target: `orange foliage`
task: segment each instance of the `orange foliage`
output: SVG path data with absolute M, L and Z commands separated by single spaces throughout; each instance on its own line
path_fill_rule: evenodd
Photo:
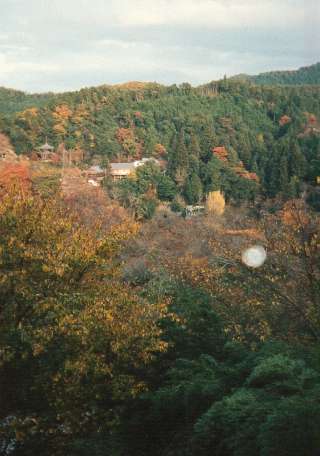
M 67 104 L 57 105 L 54 111 L 53 116 L 57 119 L 61 119 L 68 120 L 72 115 L 72 110 L 66 105 Z
M 122 144 L 126 141 L 129 140 L 134 140 L 134 134 L 132 129 L 128 128 L 119 128 L 116 133 L 116 137 L 119 143 Z
M 243 163 L 241 161 L 238 166 L 234 167 L 233 169 L 237 175 L 243 178 L 254 181 L 259 182 L 259 178 L 257 174 L 253 172 L 248 172 L 244 167 Z
M 26 190 L 31 187 L 31 183 L 30 170 L 28 162 L 20 163 L 7 163 L 9 162 L 1 164 L 0 169 L 0 187 L 2 192 L 6 192 L 13 186 L 19 186 L 22 190 Z
M 249 239 L 254 240 L 258 240 L 264 242 L 266 242 L 265 234 L 261 231 L 255 228 L 249 228 L 245 229 L 241 229 L 237 230 L 235 229 L 231 229 L 223 230 L 223 235 L 226 236 L 235 236 L 246 237 Z
M 287 116 L 288 115 L 284 115 L 280 118 L 279 123 L 280 124 L 278 125 L 283 126 L 287 124 L 291 123 L 292 120 L 291 117 Z
M 154 152 L 155 152 L 157 156 L 162 156 L 166 155 L 166 149 L 162 144 L 158 143 L 157 143 L 154 148 Z
M 285 204 L 281 214 L 284 225 L 289 226 L 295 229 L 300 230 L 304 228 L 305 226 L 309 225 L 311 221 L 310 216 L 307 211 L 304 203 L 300 200 L 291 200 Z
M 116 138 L 126 154 L 130 157 L 138 159 L 142 157 L 142 145 L 136 137 L 132 128 L 119 128 L 116 132 Z
M 228 153 L 225 147 L 224 146 L 220 146 L 218 147 L 214 147 L 212 150 L 213 154 L 220 160 L 226 162 L 228 159 Z

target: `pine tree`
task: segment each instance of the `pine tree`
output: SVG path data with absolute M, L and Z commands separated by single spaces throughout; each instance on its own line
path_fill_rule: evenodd
M 172 149 L 171 154 L 168 170 L 170 175 L 175 181 L 179 187 L 183 187 L 188 171 L 188 154 L 185 141 L 185 136 L 184 131 L 185 130 L 181 129 L 178 138 L 173 138 L 173 146 L 175 146 L 175 149 Z
M 288 199 L 295 199 L 299 197 L 300 191 L 300 182 L 298 177 L 296 176 L 292 176 L 287 186 L 287 190 L 285 192 L 285 197 Z
M 290 175 L 292 176 L 296 176 L 300 179 L 303 179 L 305 177 L 307 169 L 307 163 L 305 158 L 298 144 L 298 143 L 295 142 L 291 147 L 290 166 Z
M 186 199 L 186 201 L 190 204 L 197 204 L 200 200 L 202 197 L 203 192 L 201 180 L 197 174 L 193 173 L 186 181 L 184 191 L 184 195 Z
M 175 184 L 172 179 L 168 176 L 164 175 L 163 174 L 159 180 L 157 188 L 157 193 L 160 200 L 167 200 L 172 201 L 175 196 L 177 192 L 177 190 Z
M 288 187 L 289 178 L 288 177 L 288 161 L 286 155 L 282 155 L 280 159 L 279 168 L 279 188 L 282 192 L 286 192 Z
M 179 168 L 186 169 L 188 165 L 188 152 L 186 146 L 184 129 L 181 129 L 179 134 L 178 139 L 176 150 L 176 168 Z
M 201 154 L 201 150 L 199 142 L 197 137 L 193 131 L 192 131 L 190 136 L 189 151 L 190 155 L 192 155 L 198 158 L 199 158 Z
M 217 145 L 217 139 L 214 133 L 213 127 L 208 124 L 203 128 L 203 130 L 201 134 L 201 144 L 200 142 L 201 150 L 201 159 L 205 161 L 205 162 L 209 161 L 210 157 L 212 156 L 211 149 L 215 146 Z

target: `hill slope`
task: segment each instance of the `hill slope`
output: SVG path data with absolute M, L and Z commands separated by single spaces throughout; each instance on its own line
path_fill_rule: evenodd
M 194 195 L 203 195 L 213 190 L 222 189 L 228 198 L 253 199 L 257 191 L 257 180 L 249 178 L 258 176 L 261 193 L 272 197 L 279 193 L 297 195 L 303 182 L 313 183 L 320 174 L 320 85 L 261 85 L 235 79 L 214 82 L 195 88 L 186 83 L 180 85 L 164 86 L 154 83 L 140 83 L 134 82 L 118 86 L 103 86 L 60 94 L 28 95 L 21 92 L 0 90 L 0 130 L 9 137 L 18 153 L 32 154 L 46 139 L 55 147 L 64 142 L 67 148 L 82 148 L 86 153 L 88 162 L 99 162 L 131 160 L 147 156 L 162 157 L 168 162 L 168 174 L 173 181 L 163 183 L 169 188 L 175 185 L 180 193 L 188 194 L 188 201 L 198 200 Z M 302 74 L 317 73 L 320 64 L 294 72 L 290 80 L 302 80 Z
M 255 84 L 264 85 L 316 85 L 320 84 L 320 63 L 316 63 L 316 64 L 298 69 L 293 71 L 277 71 L 261 73 L 261 74 L 253 76 L 242 74 L 237 75 L 229 79 L 244 81 L 248 81 Z

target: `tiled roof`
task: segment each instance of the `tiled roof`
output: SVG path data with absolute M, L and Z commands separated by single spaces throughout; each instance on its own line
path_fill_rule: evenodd
M 46 150 L 50 151 L 54 149 L 54 148 L 47 143 L 46 143 L 38 149 L 43 150 L 45 151 Z
M 126 170 L 130 171 L 135 169 L 135 167 L 134 163 L 111 163 L 111 170 L 113 171 Z

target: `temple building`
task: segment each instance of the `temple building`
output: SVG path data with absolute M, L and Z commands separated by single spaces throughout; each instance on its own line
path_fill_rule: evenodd
M 161 162 L 152 157 L 147 157 L 149 158 L 142 158 L 141 160 L 137 160 L 132 162 L 116 163 L 111 163 L 110 166 L 110 175 L 112 176 L 113 180 L 118 180 L 122 179 L 127 178 L 135 173 L 136 168 L 137 168 L 144 165 L 149 162 L 153 162 L 161 167 Z
M 43 161 L 47 161 L 51 160 L 53 152 L 54 152 L 54 147 L 48 144 L 48 142 L 46 138 L 46 143 L 40 147 L 39 148 L 41 159 Z

